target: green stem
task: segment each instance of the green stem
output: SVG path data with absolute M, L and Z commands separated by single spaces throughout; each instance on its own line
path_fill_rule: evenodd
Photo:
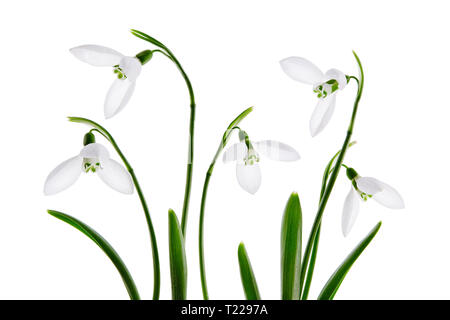
M 192 179 L 194 147 L 194 138 L 195 116 L 195 111 L 196 107 L 194 94 L 192 86 L 190 81 L 187 75 L 184 71 L 181 65 L 172 53 L 167 48 L 167 51 L 176 65 L 180 71 L 185 81 L 188 88 L 190 99 L 190 110 L 189 133 L 189 138 L 188 157 L 185 190 L 182 213 L 181 226 L 183 235 L 186 239 L 186 228 L 190 197 L 191 191 Z
M 307 300 L 308 295 L 313 275 L 318 248 L 318 245 L 320 238 L 321 222 L 315 238 L 312 251 L 305 282 L 301 298 L 303 300 Z M 321 189 L 320 193 L 319 204 L 322 199 L 326 189 L 329 177 L 333 170 L 333 166 L 336 159 L 339 154 L 340 154 L 341 150 L 339 150 L 330 160 L 325 168 L 323 176 Z M 357 142 L 354 141 L 349 144 L 348 147 L 349 148 Z
M 137 37 L 153 44 L 164 50 L 153 50 L 163 54 L 173 62 L 179 70 L 183 77 L 187 86 L 190 98 L 190 110 L 189 133 L 189 139 L 188 156 L 186 177 L 185 190 L 182 213 L 181 226 L 184 238 L 186 235 L 186 230 L 187 220 L 191 190 L 193 165 L 194 145 L 194 136 L 195 114 L 196 105 L 193 88 L 189 78 L 180 63 L 170 49 L 154 38 L 140 31 L 131 28 L 131 33 Z
M 237 117 L 232 121 L 223 135 L 222 140 L 207 171 L 204 183 L 201 202 L 199 222 L 199 260 L 201 281 L 202 287 L 202 291 L 204 300 L 208 300 L 209 298 L 207 287 L 204 258 L 204 220 L 206 200 L 208 188 L 211 176 L 216 162 L 220 154 L 226 145 L 230 138 L 231 134 L 234 130 L 240 128 L 236 126 L 254 109 L 251 107 L 244 111 Z
M 301 300 L 307 300 L 312 279 L 317 255 L 319 243 L 321 228 L 321 224 L 320 224 L 315 238 L 311 255 L 311 259 L 310 259 L 308 268 L 305 282 L 304 287 L 302 293 Z
M 326 186 L 323 190 L 323 192 L 318 210 L 310 233 L 304 255 L 301 272 L 301 282 L 300 284 L 301 292 L 300 296 L 303 297 L 302 292 L 305 282 L 306 271 L 311 257 L 314 244 L 314 240 L 315 240 L 319 231 L 323 214 L 337 178 L 343 161 L 352 136 L 355 121 L 359 103 L 362 94 L 364 83 L 364 75 L 361 63 L 359 58 L 354 51 L 353 53 L 360 69 L 360 80 L 354 77 L 358 84 L 358 89 L 350 122 L 345 140 L 337 158 L 336 163 Z M 312 271 L 311 276 L 312 278 Z
M 153 261 L 154 282 L 153 299 L 158 301 L 160 292 L 160 267 L 158 250 L 156 236 L 155 232 L 148 207 L 143 193 L 133 169 L 128 161 L 125 156 L 120 149 L 112 136 L 106 129 L 97 123 L 88 119 L 84 118 L 76 117 L 69 117 L 69 120 L 73 122 L 84 123 L 92 126 L 108 140 L 114 148 L 123 162 L 126 168 L 131 176 L 139 197 L 144 212 L 148 227 L 150 235 L 152 251 Z
M 206 174 L 202 195 L 200 212 L 199 225 L 199 257 L 200 271 L 202 290 L 204 300 L 208 300 L 209 298 L 208 294 L 206 277 L 204 259 L 204 245 L 203 247 L 204 239 L 203 231 L 204 229 L 204 219 L 206 199 L 209 184 L 212 173 L 217 159 L 219 155 L 223 149 L 223 144 L 221 143 L 215 155 L 213 160 L 210 165 Z
M 192 180 L 192 176 L 194 156 L 194 139 L 195 117 L 195 112 L 196 106 L 194 92 L 189 78 L 179 62 L 172 52 L 168 48 L 164 46 L 164 48 L 181 73 L 184 79 L 188 89 L 190 100 L 190 109 L 189 132 L 189 138 L 188 157 L 186 177 L 185 190 L 182 213 L 181 226 L 182 231 L 185 238 L 186 238 L 186 230 L 187 220 L 191 190 Z

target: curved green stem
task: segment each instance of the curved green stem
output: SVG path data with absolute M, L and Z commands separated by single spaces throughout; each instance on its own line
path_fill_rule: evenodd
M 79 117 L 68 117 L 69 121 L 86 124 L 94 127 L 96 131 L 103 135 L 111 144 L 114 148 L 123 162 L 131 176 L 139 197 L 145 216 L 149 230 L 152 250 L 153 262 L 154 282 L 153 299 L 158 301 L 160 292 L 160 267 L 158 250 L 156 236 L 155 232 L 148 207 L 143 193 L 133 169 L 128 161 L 125 156 L 120 149 L 112 136 L 106 129 L 97 123 L 88 119 Z
M 157 50 L 152 50 L 153 53 L 156 52 L 160 53 L 167 57 L 167 58 L 172 59 L 170 55 L 169 55 L 165 52 L 163 50 L 155 49 Z
M 321 222 L 314 240 L 313 247 L 305 281 L 301 298 L 303 300 L 307 299 L 312 279 L 317 255 L 319 240 L 320 240 Z M 339 150 L 330 160 L 325 168 L 323 176 L 321 189 L 320 193 L 319 206 L 325 192 L 330 174 L 333 172 L 334 168 L 333 166 L 337 156 L 340 154 L 341 150 Z M 357 143 L 354 141 L 349 144 L 347 148 L 349 148 Z M 346 166 L 343 163 L 342 166 Z
M 345 140 L 337 158 L 336 163 L 329 179 L 328 183 L 326 183 L 326 187 L 323 187 L 323 191 L 319 206 L 309 237 L 305 250 L 301 272 L 301 283 L 300 287 L 301 289 L 300 296 L 303 297 L 302 292 L 305 284 L 305 278 L 308 264 L 312 255 L 312 252 L 315 240 L 319 232 L 323 213 L 339 173 L 340 169 L 351 139 L 359 103 L 362 94 L 364 83 L 364 75 L 361 63 L 359 58 L 355 52 L 353 52 L 359 68 L 360 70 L 360 79 L 355 78 L 358 84 L 358 89 L 354 104 L 352 115 Z M 311 276 L 312 278 L 312 271 Z
M 188 89 L 190 100 L 190 110 L 189 133 L 189 139 L 188 156 L 186 178 L 185 190 L 182 213 L 181 226 L 184 238 L 186 235 L 186 230 L 187 220 L 191 190 L 193 165 L 194 145 L 194 136 L 195 114 L 196 105 L 193 88 L 189 78 L 180 63 L 170 49 L 162 43 L 154 38 L 140 31 L 131 28 L 131 33 L 137 37 L 153 44 L 162 49 L 163 50 L 153 50 L 163 54 L 171 60 L 176 66 L 178 68 L 184 79 Z
M 199 222 L 199 260 L 201 281 L 202 287 L 202 291 L 204 300 L 208 300 L 209 298 L 207 287 L 204 258 L 204 245 L 203 247 L 204 239 L 204 220 L 206 200 L 207 193 L 210 180 L 216 162 L 220 154 L 226 145 L 230 138 L 231 134 L 234 130 L 238 128 L 237 125 L 253 110 L 252 106 L 243 112 L 231 122 L 227 129 L 223 135 L 221 142 L 215 154 L 206 174 L 202 194 Z
M 204 226 L 204 216 L 207 192 L 210 180 L 215 163 L 215 161 L 212 162 L 207 172 L 202 193 L 201 207 L 200 211 L 199 226 L 199 260 L 201 281 L 203 298 L 204 300 L 208 300 L 209 298 L 207 287 L 205 268 L 204 259 L 204 246 L 203 248 L 204 238 L 203 234 Z

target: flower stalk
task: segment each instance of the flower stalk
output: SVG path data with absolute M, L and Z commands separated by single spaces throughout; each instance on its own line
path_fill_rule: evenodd
M 99 133 L 109 141 L 123 162 L 126 168 L 130 174 L 139 197 L 145 216 L 150 236 L 152 252 L 153 262 L 154 283 L 153 296 L 153 300 L 158 300 L 160 292 L 160 269 L 159 256 L 156 236 L 152 221 L 145 197 L 144 196 L 136 175 L 130 164 L 110 133 L 103 127 L 97 123 L 88 119 L 79 117 L 68 117 L 69 121 L 86 124 L 92 126 L 94 131 Z
M 305 284 L 305 278 L 308 265 L 312 256 L 313 247 L 317 247 L 318 243 L 315 245 L 315 240 L 319 241 L 318 233 L 320 232 L 320 227 L 323 214 L 337 178 L 347 150 L 349 146 L 353 132 L 356 116 L 364 85 L 364 72 L 359 58 L 355 52 L 353 51 L 354 56 L 357 62 L 360 72 L 360 78 L 352 77 L 350 78 L 357 80 L 358 88 L 353 108 L 351 119 L 343 145 L 340 151 L 328 182 L 327 182 L 322 195 L 317 213 L 313 224 L 305 250 L 301 271 L 300 286 L 300 295 L 302 299 L 306 299 L 309 288 L 309 282 L 308 285 L 308 289 L 305 290 L 306 295 L 302 295 Z M 312 276 L 312 270 L 311 272 L 311 278 Z M 312 266 L 314 266 L 313 262 Z
M 190 100 L 190 109 L 189 132 L 189 137 L 188 156 L 186 176 L 185 190 L 182 213 L 181 226 L 184 238 L 186 235 L 186 229 L 189 206 L 191 190 L 193 169 L 194 153 L 194 139 L 195 119 L 196 103 L 193 88 L 190 80 L 180 63 L 170 49 L 160 42 L 152 37 L 144 33 L 134 29 L 130 29 L 131 33 L 135 36 L 141 39 L 151 43 L 162 49 L 163 50 L 155 50 L 152 52 L 159 52 L 170 59 L 176 66 L 182 75 L 188 89 Z
M 236 126 L 253 110 L 253 106 L 244 111 L 232 121 L 223 135 L 222 139 L 210 165 L 207 171 L 204 183 L 201 202 L 199 224 L 199 259 L 201 282 L 202 288 L 202 292 L 204 300 L 209 300 L 207 285 L 204 258 L 204 222 L 206 199 L 209 184 L 213 171 L 216 162 L 220 154 L 223 150 L 229 140 L 232 133 L 235 129 L 240 129 Z

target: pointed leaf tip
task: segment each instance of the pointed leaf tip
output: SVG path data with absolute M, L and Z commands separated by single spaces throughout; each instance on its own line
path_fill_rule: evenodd
M 283 300 L 298 300 L 300 297 L 300 286 L 301 264 L 302 232 L 302 214 L 299 196 L 297 192 L 293 192 L 287 202 L 283 216 L 281 232 L 281 293 Z
M 245 295 L 247 300 L 261 300 L 256 280 L 253 271 L 252 266 L 243 242 L 241 242 L 238 247 L 238 256 L 241 278 L 241 279 Z
M 382 224 L 381 220 L 355 248 L 346 258 L 329 279 L 323 288 L 317 300 L 333 300 L 333 299 L 346 275 L 354 263 L 355 262 L 377 234 Z
M 175 213 L 171 208 L 168 212 L 169 222 L 169 242 L 170 264 L 170 269 L 172 288 L 172 300 L 186 300 L 187 292 L 187 266 L 185 252 L 184 239 L 178 219 Z

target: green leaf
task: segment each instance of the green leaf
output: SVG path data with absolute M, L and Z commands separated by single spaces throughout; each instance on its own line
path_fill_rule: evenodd
M 169 213 L 169 242 L 170 262 L 170 266 L 172 289 L 172 300 L 186 300 L 187 290 L 187 267 L 185 253 L 184 239 L 178 219 L 174 211 L 170 208 Z
M 298 194 L 294 192 L 291 195 L 286 206 L 283 217 L 281 233 L 281 282 L 282 300 L 298 300 L 300 297 L 300 285 L 301 263 L 302 231 L 302 215 L 300 202 Z
M 67 223 L 80 231 L 88 237 L 99 246 L 110 259 L 113 263 L 119 272 L 121 276 L 129 295 L 131 300 L 139 300 L 140 297 L 135 284 L 132 277 L 123 261 L 118 254 L 114 249 L 103 237 L 90 227 L 79 220 L 69 215 L 57 211 L 51 210 L 46 210 L 49 214 Z
M 250 260 L 247 254 L 244 244 L 241 242 L 238 248 L 238 257 L 240 269 L 241 279 L 243 287 L 247 300 L 261 300 L 256 280 L 253 271 Z
M 375 236 L 379 230 L 381 226 L 382 222 L 380 221 L 370 232 L 346 258 L 333 274 L 323 288 L 317 300 L 332 300 L 349 270 L 354 263 L 369 244 Z

